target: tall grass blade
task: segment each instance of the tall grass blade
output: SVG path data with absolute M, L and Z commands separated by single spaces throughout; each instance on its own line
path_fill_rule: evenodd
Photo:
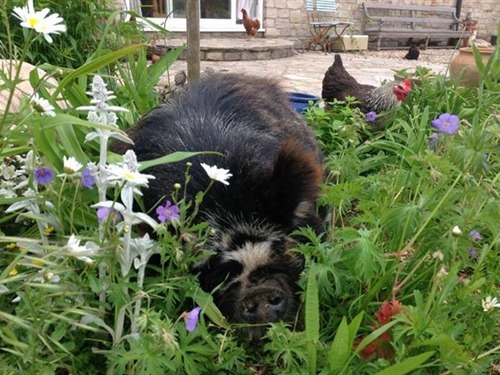
M 317 352 L 316 345 L 319 340 L 319 298 L 318 283 L 316 277 L 316 272 L 312 266 L 309 270 L 307 285 L 305 307 L 305 324 L 307 341 L 307 345 L 309 357 L 309 368 L 310 374 L 316 374 L 316 368 Z
M 347 362 L 351 351 L 350 334 L 349 329 L 346 318 L 344 316 L 338 328 L 332 344 L 329 351 L 329 365 L 330 373 L 334 374 L 338 374 Z
M 431 352 L 426 352 L 406 359 L 399 363 L 397 363 L 383 370 L 376 373 L 375 375 L 405 375 L 418 368 L 434 354 L 432 350 Z

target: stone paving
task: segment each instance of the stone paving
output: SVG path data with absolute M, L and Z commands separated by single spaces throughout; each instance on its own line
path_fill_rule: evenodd
M 279 79 L 286 90 L 293 92 L 301 92 L 320 96 L 323 76 L 328 68 L 333 63 L 334 53 L 325 54 L 319 51 L 308 51 L 303 53 L 295 52 L 294 56 L 279 59 L 244 61 L 201 61 L 201 71 L 209 67 L 218 72 L 228 72 L 254 75 Z M 411 61 L 403 59 L 406 52 L 402 50 L 394 51 L 386 51 L 382 54 L 375 51 L 369 51 L 341 53 L 346 70 L 361 83 L 365 84 L 380 85 L 381 81 L 394 79 L 394 70 L 413 69 L 418 65 L 428 67 L 437 74 L 445 74 L 449 62 L 453 55 L 453 49 L 433 50 L 422 51 L 418 61 Z M 168 75 L 164 76 L 160 84 L 168 85 L 168 79 L 173 82 L 173 77 L 178 70 L 187 70 L 187 62 L 179 60 L 174 63 Z

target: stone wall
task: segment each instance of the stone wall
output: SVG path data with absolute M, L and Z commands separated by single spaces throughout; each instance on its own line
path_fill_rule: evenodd
M 462 7 L 462 17 L 468 12 L 471 12 L 474 19 L 478 19 L 479 23 L 478 24 L 479 28 L 478 30 L 479 36 L 485 39 L 492 35 L 497 35 L 497 25 L 500 21 L 500 2 L 497 0 L 464 0 Z
M 310 36 L 305 4 L 306 0 L 264 0 L 264 17 L 265 37 L 290 39 L 295 42 L 296 47 L 301 47 Z M 496 24 L 500 19 L 500 0 L 463 0 L 461 14 L 462 20 L 467 12 L 471 12 L 474 19 L 479 19 L 479 37 L 489 40 L 491 35 L 496 35 Z M 324 17 L 334 19 L 353 22 L 353 32 L 361 32 L 362 27 L 363 13 L 361 6 L 364 0 L 337 0 L 337 10 L 334 14 L 324 13 Z M 456 0 L 393 0 L 389 3 L 436 6 L 456 6 Z M 370 0 L 366 2 L 383 3 L 388 1 Z
M 296 48 L 301 48 L 311 35 L 309 29 L 306 11 L 306 0 L 262 0 L 264 4 L 263 25 L 266 34 L 257 37 L 276 38 L 281 38 L 294 41 Z M 463 0 L 461 14 L 462 20 L 467 12 L 471 12 L 474 19 L 478 19 L 478 33 L 480 38 L 489 40 L 491 35 L 496 35 L 496 25 L 500 20 L 500 0 Z M 323 14 L 327 18 L 353 22 L 352 31 L 360 33 L 362 28 L 363 13 L 361 6 L 364 0 L 337 0 L 337 11 L 333 13 L 327 13 Z M 396 4 L 404 4 L 438 6 L 456 6 L 456 0 L 367 0 L 367 2 L 381 3 L 388 2 Z M 202 33 L 201 38 L 234 37 L 245 37 L 245 33 Z M 115 3 L 117 8 L 122 8 L 125 0 L 109 0 Z M 388 43 L 392 42 L 382 41 Z

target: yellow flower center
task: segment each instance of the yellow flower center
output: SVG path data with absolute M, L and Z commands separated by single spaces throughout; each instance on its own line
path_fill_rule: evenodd
M 28 22 L 31 28 L 35 28 L 35 27 L 39 22 L 40 21 L 39 18 L 35 17 L 30 17 L 32 18 L 29 18 Z
M 125 172 L 124 175 L 125 179 L 129 181 L 134 181 L 135 179 L 135 177 L 133 173 L 129 172 Z

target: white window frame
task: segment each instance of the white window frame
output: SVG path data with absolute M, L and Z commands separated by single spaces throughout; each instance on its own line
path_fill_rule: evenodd
M 245 30 L 241 23 L 236 23 L 239 16 L 237 6 L 238 0 L 231 0 L 231 19 L 200 19 L 200 32 L 241 32 Z M 177 32 L 186 32 L 186 18 L 173 18 L 169 17 L 165 23 L 165 18 L 148 18 L 148 20 L 158 24 L 170 31 Z M 263 17 L 263 0 L 259 0 L 257 7 L 257 17 L 263 26 L 262 15 Z M 126 9 L 131 9 L 129 0 L 125 0 Z M 163 0 L 169 3 L 167 8 L 171 9 L 172 4 L 172 0 Z M 146 24 L 145 25 L 146 30 L 152 30 L 152 28 Z M 262 25 L 260 30 L 263 30 Z

